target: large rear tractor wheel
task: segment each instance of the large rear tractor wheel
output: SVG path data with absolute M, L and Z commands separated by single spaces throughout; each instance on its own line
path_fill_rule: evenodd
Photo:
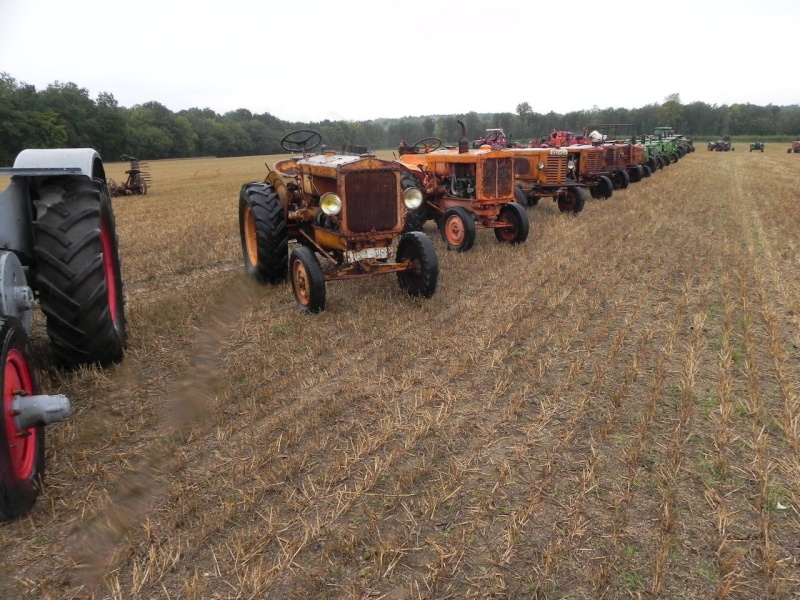
M 440 219 L 440 232 L 443 240 L 449 250 L 453 250 L 457 252 L 464 252 L 470 250 L 474 243 L 476 235 L 475 221 L 472 215 L 465 209 L 461 207 L 452 207 L 445 212 Z
M 438 259 L 433 245 L 428 236 L 421 232 L 407 232 L 402 236 L 398 245 L 396 257 L 398 262 L 410 261 L 413 268 L 408 271 L 398 272 L 398 281 L 401 288 L 411 296 L 428 298 L 432 297 L 436 290 L 438 279 Z
M 277 192 L 272 185 L 257 182 L 246 184 L 241 188 L 239 202 L 239 226 L 242 250 L 246 272 L 260 282 L 273 284 L 285 281 L 287 275 L 288 241 L 285 215 Z
M 669 159 L 671 164 L 673 164 L 678 162 L 680 157 L 677 153 L 674 152 L 669 154 Z
M 290 256 L 289 263 L 292 287 L 298 307 L 304 312 L 317 313 L 325 309 L 326 301 L 326 293 L 325 282 L 321 267 L 314 253 L 307 246 L 296 246 Z
M 576 214 L 580 213 L 584 208 L 586 200 L 586 192 L 581 188 L 571 187 L 566 190 L 567 191 L 556 199 L 561 213 L 569 212 Z
M 515 202 L 505 204 L 499 214 L 499 220 L 505 221 L 509 225 L 494 228 L 495 235 L 497 240 L 502 243 L 518 244 L 526 241 L 529 233 L 529 220 L 526 211 L 521 205 Z
M 120 259 L 113 211 L 107 188 L 103 181 L 69 177 L 55 180 L 53 185 L 40 188 L 41 205 L 48 207 L 39 210 L 38 219 L 34 222 L 36 267 L 35 284 L 47 322 L 47 329 L 56 359 L 66 366 L 87 363 L 110 364 L 121 360 L 127 343 L 127 335 Z
M 3 394 L 0 410 L 0 521 L 12 519 L 26 513 L 35 502 L 39 492 L 45 466 L 45 435 L 43 426 L 22 430 L 17 428 L 14 410 L 14 397 L 20 395 L 35 395 L 40 394 L 38 372 L 30 354 L 26 334 L 20 322 L 15 317 L 0 317 L 0 347 L 2 351 L 0 357 L 0 388 Z

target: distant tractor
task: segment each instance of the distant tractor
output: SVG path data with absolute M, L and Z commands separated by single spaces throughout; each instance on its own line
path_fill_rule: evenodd
M 315 155 L 310 154 L 322 141 L 320 133 L 312 130 L 300 130 L 289 133 L 280 142 L 285 151 L 301 154 L 279 162 L 269 170 L 264 181 L 243 184 L 239 196 L 239 229 L 245 269 L 257 282 L 275 284 L 289 277 L 298 307 L 305 312 L 315 313 L 326 309 L 326 282 L 396 273 L 401 288 L 411 296 L 430 298 L 435 292 L 438 279 L 438 260 L 432 241 L 422 232 L 404 232 L 409 211 L 419 208 L 423 201 L 422 191 L 415 185 L 404 185 L 406 169 L 399 162 L 380 160 L 371 153 L 341 155 L 329 150 Z M 289 241 L 297 242 L 289 253 Z
M 30 350 L 31 311 L 37 298 L 44 314 L 55 360 L 67 366 L 89 363 L 109 364 L 121 360 L 127 339 L 121 271 L 114 216 L 101 159 L 93 149 L 75 149 L 25 150 L 18 155 L 12 168 L 0 168 L 0 175 L 11 176 L 10 186 L 0 193 L 0 381 L 3 397 L 0 406 L 0 521 L 17 517 L 29 510 L 39 493 L 45 466 L 45 426 L 68 418 L 69 401 L 64 395 L 42 395 L 37 367 Z
M 750 148 L 749 150 L 750 152 L 757 151 L 764 152 L 765 146 L 764 142 L 760 141 L 755 141 L 750 144 Z
M 472 147 L 476 149 L 484 145 L 487 145 L 493 148 L 504 148 L 510 146 L 502 128 L 487 128 L 484 137 L 478 139 L 472 142 Z
M 151 177 L 149 172 L 147 163 L 138 159 L 138 158 L 123 154 L 120 158 L 121 161 L 129 161 L 130 165 L 129 169 L 125 171 L 127 178 L 123 184 L 119 185 L 112 179 L 107 180 L 109 191 L 112 196 L 135 195 L 146 195 L 151 184 Z
M 723 140 L 719 140 L 715 141 L 708 142 L 708 151 L 733 151 L 734 149 L 731 142 Z
M 441 149 L 441 140 L 437 138 L 426 138 L 411 146 L 401 146 L 399 160 L 409 173 L 404 179 L 404 186 L 417 186 L 423 191 L 424 203 L 410 215 L 409 227 L 421 230 L 427 220 L 435 220 L 448 250 L 463 252 L 472 249 L 476 236 L 476 229 L 493 229 L 497 240 L 502 243 L 515 244 L 522 243 L 528 238 L 529 222 L 525 208 L 514 201 L 514 158 L 508 151 L 486 148 L 470 149 L 463 122 L 458 121 L 463 132 L 457 148 Z
M 787 149 L 787 153 L 800 153 L 800 141 L 794 141 L 791 146 L 791 147 Z

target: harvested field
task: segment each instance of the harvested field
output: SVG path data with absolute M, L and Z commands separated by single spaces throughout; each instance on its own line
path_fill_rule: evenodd
M 45 390 L 68 394 L 73 404 L 72 420 L 48 429 L 48 482 L 31 515 L 0 527 L 0 598 L 214 598 L 571 599 L 622 598 L 795 598 L 800 592 L 800 159 L 774 143 L 763 153 L 709 152 L 699 143 L 697 152 L 604 201 L 591 201 L 578 217 L 562 215 L 548 198 L 529 210 L 531 236 L 521 247 L 499 246 L 491 231 L 480 230 L 471 253 L 448 253 L 432 223 L 427 228 L 440 256 L 439 289 L 431 300 L 409 299 L 391 276 L 328 284 L 328 310 L 316 316 L 298 313 L 288 284 L 262 288 L 245 280 L 238 235 L 237 196 L 241 183 L 263 177 L 265 157 L 150 162 L 153 184 L 147 196 L 114 199 L 126 287 L 130 345 L 125 361 L 114 369 L 44 370 Z M 40 315 L 33 339 L 46 367 L 49 346 Z M 126 164 L 110 164 L 108 174 L 119 181 Z

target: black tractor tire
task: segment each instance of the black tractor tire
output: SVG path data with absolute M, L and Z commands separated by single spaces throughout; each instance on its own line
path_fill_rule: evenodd
M 648 178 L 652 176 L 652 171 L 649 165 L 647 164 L 642 166 L 643 173 L 642 173 L 644 178 Z
M 442 216 L 439 221 L 440 234 L 448 249 L 458 252 L 465 252 L 470 250 L 475 242 L 476 232 L 475 220 L 472 214 L 462 207 L 450 207 Z
M 261 283 L 275 284 L 286 280 L 288 272 L 288 242 L 286 217 L 277 192 L 272 185 L 260 182 L 255 182 L 242 185 L 239 197 L 239 230 L 246 273 Z
M 567 188 L 566 192 L 557 198 L 558 207 L 561 213 L 570 212 L 574 214 L 580 213 L 584 208 L 586 201 L 586 193 L 584 189 L 575 187 Z
M 660 168 L 660 164 L 656 156 L 651 156 L 649 157 L 648 158 L 647 163 L 650 168 L 651 174 L 653 173 Z
M 523 207 L 533 206 L 521 187 L 517 186 L 514 189 L 514 194 L 516 203 Z
M 517 244 L 525 242 L 528 236 L 530 227 L 527 213 L 524 207 L 515 202 L 510 202 L 503 206 L 499 214 L 499 219 L 508 222 L 512 226 L 503 228 L 495 227 L 494 232 L 497 240 L 502 243 Z
M 411 271 L 397 272 L 399 287 L 413 297 L 421 297 L 428 298 L 432 297 L 436 290 L 439 270 L 438 263 L 438 258 L 433 244 L 426 234 L 419 232 L 406 232 L 401 238 L 398 244 L 396 258 L 399 263 L 410 259 L 415 268 Z
M 289 260 L 289 268 L 291 275 L 291 284 L 298 307 L 304 312 L 315 313 L 323 311 L 326 305 L 326 290 L 324 276 L 318 260 L 312 250 L 305 246 L 297 246 L 292 250 Z
M 619 170 L 615 172 L 614 171 L 612 180 L 614 185 L 614 189 L 627 189 L 630 183 L 630 179 L 627 171 L 623 170 Z
M 671 164 L 673 164 L 678 162 L 680 157 L 677 153 L 674 152 L 669 154 L 669 159 Z
M 658 159 L 662 169 L 666 167 L 670 164 L 668 160 L 665 156 L 659 154 Z
M 596 184 L 591 189 L 592 197 L 605 200 L 612 198 L 614 187 L 613 183 L 609 177 L 602 175 Z
M 44 313 L 55 359 L 66 366 L 88 363 L 110 364 L 122 360 L 127 343 L 127 333 L 119 246 L 111 200 L 104 181 L 75 177 L 54 179 L 52 189 L 60 190 L 61 199 L 39 214 L 34 224 L 35 286 L 39 293 L 40 305 Z
M 629 173 L 629 178 L 631 183 L 635 183 L 640 182 L 643 177 L 643 169 L 641 165 L 636 165 L 632 167 Z
M 5 316 L 0 318 L 0 361 L 0 390 L 4 391 L 0 409 L 0 522 L 21 516 L 31 508 L 38 496 L 43 479 L 45 466 L 45 433 L 43 425 L 23 431 L 17 429 L 12 415 L 13 391 L 22 390 L 30 395 L 40 394 L 39 374 L 30 352 L 27 335 L 20 321 L 16 317 Z

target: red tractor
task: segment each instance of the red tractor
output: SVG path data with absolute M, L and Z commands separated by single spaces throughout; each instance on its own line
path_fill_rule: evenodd
M 792 147 L 788 148 L 787 153 L 800 153 L 800 141 L 794 141 L 791 146 Z

